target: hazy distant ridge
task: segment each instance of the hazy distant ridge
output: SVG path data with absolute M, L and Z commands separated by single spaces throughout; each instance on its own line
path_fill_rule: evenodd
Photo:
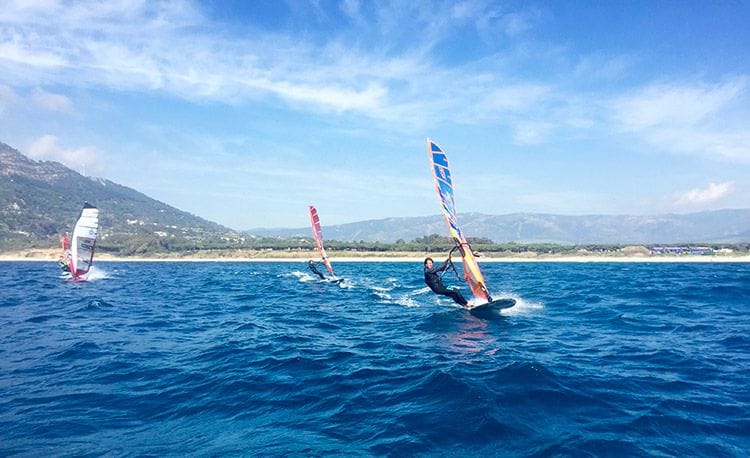
M 729 209 L 685 214 L 670 214 L 645 216 L 629 215 L 587 215 L 577 216 L 525 213 L 490 215 L 475 213 L 459 214 L 459 221 L 465 233 L 471 237 L 485 237 L 497 242 L 581 244 L 639 244 L 720 242 L 725 243 L 750 242 L 750 209 Z M 442 216 L 391 218 L 322 227 L 325 238 L 346 241 L 369 241 L 394 242 L 400 239 L 407 241 L 433 233 L 447 235 L 446 225 Z M 260 236 L 310 237 L 311 233 L 309 227 L 274 229 L 261 228 L 248 230 L 247 233 Z

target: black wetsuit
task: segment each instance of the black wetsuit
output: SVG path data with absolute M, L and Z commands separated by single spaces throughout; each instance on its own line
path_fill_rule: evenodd
M 314 263 L 312 261 L 308 263 L 310 270 L 315 274 L 319 276 L 322 280 L 325 280 L 325 276 L 319 271 L 317 269 Z
M 425 282 L 432 291 L 440 295 L 450 296 L 455 302 L 465 307 L 468 303 L 458 290 L 448 289 L 442 282 L 442 280 L 438 273 L 444 271 L 448 268 L 449 262 L 447 259 L 444 263 L 439 266 L 431 268 L 424 266 L 424 274 Z

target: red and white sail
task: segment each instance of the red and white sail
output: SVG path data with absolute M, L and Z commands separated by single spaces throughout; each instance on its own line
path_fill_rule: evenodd
M 73 277 L 75 279 L 89 272 L 92 264 L 98 232 L 98 218 L 99 210 L 88 203 L 85 203 L 74 229 L 72 237 L 70 241 L 70 270 Z
M 309 210 L 311 222 L 312 229 L 315 240 L 317 247 L 322 259 L 325 264 L 327 269 L 331 275 L 335 277 L 335 275 L 323 245 L 323 241 L 321 228 L 320 221 L 316 208 L 313 206 L 309 206 Z

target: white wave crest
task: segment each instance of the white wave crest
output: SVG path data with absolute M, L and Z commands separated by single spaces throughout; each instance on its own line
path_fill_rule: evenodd
M 543 304 L 539 302 L 527 301 L 518 295 L 508 294 L 500 294 L 501 297 L 508 297 L 514 299 L 516 302 L 514 306 L 500 311 L 500 314 L 507 316 L 519 316 L 530 315 L 536 313 L 544 308 Z
M 83 277 L 88 281 L 96 281 L 110 278 L 109 273 L 105 270 L 100 267 L 95 266 L 91 266 L 90 271 Z

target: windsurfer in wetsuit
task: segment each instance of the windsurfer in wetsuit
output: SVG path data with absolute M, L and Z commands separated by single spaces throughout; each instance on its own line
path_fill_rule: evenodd
M 308 266 L 313 273 L 319 276 L 321 280 L 325 280 L 325 276 L 319 271 L 317 269 L 313 260 L 309 260 Z
M 62 255 L 59 258 L 59 265 L 60 269 L 64 272 L 70 272 L 70 268 L 68 264 L 69 263 L 66 263 Z
M 440 276 L 438 273 L 446 270 L 449 266 L 450 259 L 446 259 L 444 263 L 437 267 L 433 267 L 433 259 L 428 257 L 424 262 L 424 276 L 425 282 L 431 290 L 437 294 L 451 297 L 455 302 L 463 306 L 468 304 L 467 300 L 463 297 L 458 289 L 449 289 L 445 287 Z

